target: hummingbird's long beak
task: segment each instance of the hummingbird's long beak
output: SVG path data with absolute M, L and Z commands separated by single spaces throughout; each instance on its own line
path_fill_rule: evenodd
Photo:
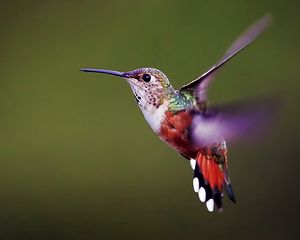
M 79 70 L 85 72 L 101 73 L 117 76 L 121 77 L 125 77 L 125 78 L 129 77 L 128 74 L 129 73 L 116 71 L 111 70 L 99 69 L 87 68 L 83 68 Z

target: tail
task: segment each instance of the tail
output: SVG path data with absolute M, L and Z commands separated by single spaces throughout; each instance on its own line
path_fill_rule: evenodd
M 208 211 L 212 212 L 216 207 L 220 212 L 222 209 L 222 203 L 223 191 L 225 190 L 228 196 L 231 201 L 236 202 L 235 198 L 230 182 L 228 174 L 227 161 L 227 151 L 226 146 L 224 141 L 223 143 L 209 148 L 199 150 L 195 159 L 190 160 L 191 165 L 194 170 L 193 186 L 196 193 L 198 193 L 199 199 L 201 202 L 205 202 L 207 207 Z

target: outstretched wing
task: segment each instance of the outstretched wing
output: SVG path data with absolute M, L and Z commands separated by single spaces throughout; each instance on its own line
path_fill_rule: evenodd
M 279 112 L 282 101 L 277 97 L 268 97 L 270 98 L 257 99 L 228 104 L 223 106 L 212 106 L 205 114 L 197 112 L 194 115 L 191 127 L 191 135 L 193 142 L 201 147 L 210 145 L 222 142 L 224 140 L 231 142 L 235 140 L 246 139 L 252 139 L 264 133 L 272 124 Z
M 184 90 L 193 91 L 197 98 L 199 102 L 206 101 L 207 95 L 207 90 L 209 85 L 213 80 L 215 76 L 216 71 L 225 63 L 229 60 L 239 52 L 246 47 L 251 43 L 258 37 L 268 28 L 270 24 L 272 19 L 270 15 L 266 15 L 260 19 L 247 29 L 231 46 L 225 54 L 218 63 L 214 65 L 206 72 L 188 84 L 183 86 L 180 90 Z

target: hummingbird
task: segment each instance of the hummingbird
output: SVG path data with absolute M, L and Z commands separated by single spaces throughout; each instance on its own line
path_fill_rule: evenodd
M 265 100 L 243 101 L 218 105 L 208 104 L 207 95 L 208 88 L 213 81 L 216 73 L 223 65 L 262 34 L 269 26 L 272 20 L 270 15 L 266 15 L 253 24 L 241 35 L 233 43 L 229 49 L 219 61 L 204 73 L 178 90 L 174 89 L 166 75 L 158 69 L 147 67 L 125 72 L 110 70 L 90 68 L 82 68 L 81 71 L 113 75 L 125 79 L 129 85 L 136 101 L 146 120 L 155 133 L 167 144 L 190 162 L 193 173 L 192 186 L 200 201 L 204 203 L 209 212 L 223 209 L 222 200 L 224 192 L 234 204 L 236 200 L 231 184 L 228 171 L 228 152 L 226 143 L 234 140 L 243 138 L 258 131 L 268 124 L 272 107 L 271 101 Z

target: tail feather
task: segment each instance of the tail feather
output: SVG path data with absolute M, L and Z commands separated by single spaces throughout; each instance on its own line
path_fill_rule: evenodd
M 236 202 L 232 187 L 231 187 L 228 175 L 227 166 L 227 156 L 226 147 L 222 147 L 222 145 L 219 145 L 218 148 L 204 149 L 199 151 L 197 155 L 196 159 L 191 159 L 191 165 L 194 171 L 194 176 L 193 183 L 194 189 L 198 194 L 200 202 L 205 202 L 207 207 L 208 211 L 212 212 L 215 208 L 222 212 L 222 203 L 223 191 L 225 190 L 229 198 L 232 202 Z
M 219 190 L 215 188 L 213 192 L 213 199 L 215 204 L 219 210 L 222 210 L 222 194 Z
M 226 192 L 228 197 L 232 202 L 236 203 L 236 200 L 231 184 L 229 183 L 225 185 L 225 192 Z

